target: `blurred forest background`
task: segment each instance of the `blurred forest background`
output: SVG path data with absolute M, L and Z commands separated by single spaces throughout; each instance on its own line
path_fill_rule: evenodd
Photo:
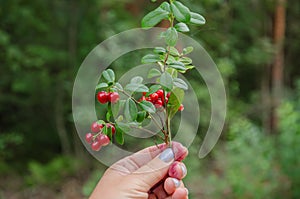
M 88 196 L 101 176 L 105 168 L 86 151 L 78 137 L 72 121 L 71 98 L 73 82 L 80 64 L 91 50 L 102 41 L 119 32 L 138 27 L 143 16 L 158 5 L 147 0 L 31 0 L 0 0 L 0 155 L 0 199 L 47 198 L 83 198 Z M 210 105 L 208 92 L 197 93 L 202 109 L 201 124 L 197 138 L 189 149 L 191 154 L 185 161 L 190 171 L 185 181 L 190 190 L 190 198 L 195 199 L 242 198 L 271 199 L 288 198 L 295 199 L 300 198 L 300 83 L 299 57 L 300 47 L 300 0 L 183 0 L 189 7 L 205 16 L 208 23 L 201 27 L 192 27 L 190 36 L 200 42 L 218 65 L 226 85 L 228 100 L 227 121 L 221 139 L 210 155 L 199 161 L 197 154 L 210 118 Z M 128 60 L 115 63 L 123 66 L 121 73 L 129 69 Z M 200 81 L 190 76 L 192 82 Z M 139 62 L 139 55 L 133 59 Z M 205 90 L 205 84 L 199 86 Z

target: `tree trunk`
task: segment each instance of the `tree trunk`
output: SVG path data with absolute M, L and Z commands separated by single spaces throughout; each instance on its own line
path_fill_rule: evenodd
M 278 118 L 277 111 L 280 104 L 282 98 L 283 82 L 284 59 L 284 42 L 285 34 L 286 6 L 286 0 L 277 0 L 276 3 L 274 17 L 273 39 L 276 52 L 272 66 L 272 96 L 271 121 L 271 132 L 273 133 L 277 133 L 278 131 Z

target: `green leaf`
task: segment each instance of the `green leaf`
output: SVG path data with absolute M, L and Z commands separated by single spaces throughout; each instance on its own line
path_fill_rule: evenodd
M 126 85 L 125 90 L 133 92 L 147 92 L 149 91 L 148 87 L 142 84 L 130 83 Z
M 113 83 L 115 80 L 115 75 L 113 71 L 114 70 L 108 69 L 104 71 L 102 75 L 103 75 L 103 76 L 107 81 L 109 83 Z
M 150 102 L 146 101 L 143 101 L 139 103 L 139 106 L 144 110 L 150 113 L 155 113 L 156 109 L 154 105 Z
M 182 59 L 181 57 L 179 61 L 183 63 L 185 65 L 190 65 L 192 63 L 192 59 L 188 57 L 182 57 Z
M 159 61 L 160 61 L 160 59 L 159 55 L 149 54 L 145 55 L 142 59 L 142 63 L 146 64 L 149 63 L 155 63 Z
M 111 141 L 112 143 L 112 128 L 108 128 L 105 126 L 108 138 L 109 137 Z
M 111 111 L 112 115 L 116 118 L 118 115 L 120 111 L 120 107 L 122 102 L 121 101 L 120 99 L 119 101 L 115 102 L 117 103 L 111 104 Z
M 197 13 L 191 12 L 190 11 L 191 16 L 190 23 L 194 25 L 202 25 L 206 23 L 206 22 L 205 18 L 201 15 Z
M 106 120 L 109 121 L 110 121 L 111 115 L 110 111 L 109 113 L 108 111 L 106 114 Z
M 139 111 L 137 117 L 136 121 L 140 123 L 142 123 L 144 120 L 146 116 L 146 112 L 144 111 Z
M 175 62 L 174 62 L 168 65 L 170 67 L 176 69 L 180 71 L 186 71 L 185 65 L 181 62 L 177 61 Z
M 161 75 L 161 72 L 157 69 L 155 68 L 153 68 L 149 70 L 148 75 L 147 77 L 150 78 L 157 77 Z
M 177 42 L 178 38 L 178 34 L 176 29 L 174 27 L 170 27 L 166 32 L 165 37 L 165 41 L 167 45 L 171 46 L 175 46 Z
M 191 18 L 190 10 L 180 2 L 176 1 L 172 3 L 171 4 L 171 9 L 176 19 L 180 22 L 189 22 Z
M 117 82 L 115 85 L 117 89 L 122 90 L 123 90 L 123 88 L 121 84 Z
M 163 20 L 164 19 L 168 19 L 169 14 L 170 13 L 160 7 L 158 7 L 158 8 L 153 11 L 152 11 L 149 13 L 142 19 L 142 23 L 141 24 L 142 28 L 149 28 L 153 27 Z
M 184 67 L 188 68 L 186 69 L 192 69 L 196 67 L 193 65 L 188 65 Z
M 101 83 L 96 86 L 96 90 L 108 87 L 108 84 L 106 83 Z
M 130 82 L 130 83 L 141 84 L 142 84 L 143 80 L 144 79 L 140 76 L 136 76 L 132 78 Z
M 166 71 L 167 72 L 170 74 L 171 74 L 172 78 L 177 78 L 178 74 L 178 71 L 175 69 L 171 68 L 167 68 Z
M 117 123 L 117 128 L 119 128 L 124 132 L 130 132 L 131 130 L 131 129 L 128 123 L 118 122 Z
M 183 49 L 183 55 L 186 55 L 192 52 L 194 49 L 192 46 L 190 46 Z
M 153 51 L 154 53 L 158 54 L 162 54 L 166 53 L 166 49 L 162 47 L 155 47 Z
M 161 8 L 169 13 L 170 11 L 171 13 L 170 4 L 168 2 L 164 2 L 160 5 L 160 9 Z
M 176 58 L 174 57 L 170 54 L 168 57 L 168 59 L 166 63 L 168 64 L 172 63 L 176 61 Z
M 174 86 L 175 86 L 184 90 L 188 90 L 188 86 L 186 82 L 183 80 L 179 78 L 174 78 L 174 81 L 173 79 Z
M 138 110 L 136 105 L 134 101 L 130 98 L 128 98 L 125 104 L 124 110 L 124 114 L 127 121 L 132 121 L 136 120 L 137 116 L 137 114 Z
M 173 89 L 169 98 L 168 105 L 167 104 L 168 108 L 168 115 L 170 119 L 175 115 L 183 100 L 184 96 L 184 92 L 183 90 L 179 88 L 175 88 L 174 91 Z
M 178 51 L 175 47 L 170 47 L 170 53 L 171 55 L 176 57 L 180 56 L 179 52 Z
M 117 128 L 116 130 L 115 139 L 118 144 L 123 145 L 124 143 L 124 134 L 122 130 L 123 129 Z
M 187 25 L 187 24 L 181 22 L 175 25 L 175 29 L 180 32 L 189 32 L 190 30 L 188 26 Z
M 153 85 L 149 88 L 149 92 L 147 93 L 147 97 L 148 96 L 153 93 L 154 93 L 160 89 L 162 87 L 160 85 L 156 84 L 154 85 Z
M 172 91 L 173 85 L 173 79 L 171 75 L 169 73 L 165 72 L 161 75 L 160 80 L 160 85 L 165 89 L 170 91 L 171 89 Z

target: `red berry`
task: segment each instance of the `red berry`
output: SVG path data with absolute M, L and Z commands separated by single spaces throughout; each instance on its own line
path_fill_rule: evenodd
M 146 92 L 141 93 L 143 94 L 144 97 L 147 93 L 148 92 Z
M 171 94 L 171 92 L 167 93 L 166 97 L 169 98 Z
M 93 134 L 92 133 L 88 133 L 85 135 L 85 139 L 87 143 L 91 144 L 93 139 Z
M 108 97 L 110 102 L 112 103 L 116 103 L 120 98 L 119 94 L 116 92 L 111 92 L 113 93 L 109 93 L 109 97 Z
M 164 98 L 164 93 L 162 89 L 159 89 L 156 93 L 158 94 L 159 98 Z
M 157 100 L 155 104 L 155 107 L 159 109 L 160 108 L 164 105 L 163 104 L 162 100 Z
M 178 110 L 181 111 L 185 110 L 184 109 L 184 106 L 185 105 L 181 104 Z
M 97 97 L 98 101 L 102 104 L 104 104 L 108 102 L 108 93 L 104 91 L 100 91 L 99 93 L 98 91 Z
M 111 128 L 112 130 L 112 134 L 114 134 L 116 130 L 114 126 L 115 125 L 113 125 L 109 123 L 107 123 L 106 126 L 107 128 Z
M 152 101 L 150 97 L 146 97 L 146 101 L 152 102 L 150 101 Z
M 145 98 L 147 97 L 143 96 L 137 101 L 142 102 L 140 101 L 145 101 L 147 99 Z
M 153 103 L 154 103 L 158 100 L 158 96 L 159 97 L 157 93 L 154 93 L 150 95 L 150 98 Z
M 99 151 L 101 148 L 101 143 L 97 140 L 93 142 L 91 146 L 92 150 L 97 151 Z
M 165 99 L 166 103 L 167 104 L 168 104 L 169 98 L 166 97 Z
M 100 131 L 103 127 L 103 125 L 96 122 L 93 122 L 91 126 L 91 131 L 94 133 L 96 133 Z
M 108 136 L 103 134 L 100 134 L 98 138 L 101 145 L 103 146 L 107 146 L 110 142 L 110 140 Z

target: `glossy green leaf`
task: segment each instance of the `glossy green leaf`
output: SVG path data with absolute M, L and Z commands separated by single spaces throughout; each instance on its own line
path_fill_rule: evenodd
M 132 78 L 130 82 L 130 83 L 141 84 L 142 84 L 143 80 L 144 79 L 140 76 L 136 76 Z
M 124 143 L 124 134 L 122 130 L 123 129 L 121 129 L 117 127 L 116 129 L 115 138 L 116 142 L 121 145 L 125 144 Z
M 170 27 L 166 32 L 165 37 L 165 41 L 167 45 L 171 46 L 175 46 L 177 42 L 178 38 L 178 34 L 176 29 L 174 27 Z
M 183 57 L 178 60 L 184 64 L 184 65 L 188 65 L 192 64 L 192 59 L 188 57 Z
M 152 85 L 149 89 L 149 93 L 148 91 L 147 96 L 151 94 L 156 92 L 157 91 L 161 88 L 161 86 L 157 84 Z
M 163 20 L 164 19 L 168 19 L 169 13 L 169 12 L 165 10 L 160 7 L 158 7 L 158 8 L 154 10 L 149 13 L 142 19 L 142 23 L 141 24 L 142 28 L 149 28 L 153 27 Z
M 140 123 L 142 123 L 144 120 L 146 116 L 146 112 L 144 111 L 139 111 L 137 115 L 137 117 L 136 121 Z
M 136 120 L 138 111 L 137 107 L 134 101 L 130 98 L 129 97 L 126 101 L 124 109 L 124 114 L 127 121 L 132 121 Z
M 102 73 L 102 74 L 104 78 L 105 78 L 108 83 L 111 83 L 115 81 L 115 75 L 113 71 L 114 70 L 108 69 L 106 70 Z
M 153 68 L 149 70 L 148 75 L 147 77 L 150 78 L 157 77 L 161 75 L 161 72 L 157 69 L 155 68 Z
M 149 91 L 148 87 L 142 84 L 130 83 L 131 84 L 127 84 L 125 88 L 125 90 L 133 92 L 147 92 Z
M 189 22 L 191 18 L 190 10 L 184 5 L 181 2 L 175 1 L 172 3 L 171 4 L 171 9 L 177 21 L 178 20 L 180 22 Z
M 115 85 L 117 89 L 122 90 L 123 90 L 123 88 L 121 84 L 117 82 Z
M 131 130 L 131 129 L 128 123 L 121 122 L 117 122 L 117 128 L 119 128 L 124 132 L 130 132 Z
M 142 59 L 142 63 L 146 64 L 149 63 L 155 63 L 159 61 L 160 61 L 160 59 L 159 55 L 149 54 L 145 55 Z
M 183 80 L 179 78 L 174 78 L 174 81 L 173 79 L 174 86 L 175 86 L 184 90 L 188 90 L 188 86 L 186 82 Z
M 177 31 L 182 32 L 189 32 L 190 30 L 188 26 L 186 26 L 188 25 L 182 22 L 179 23 L 174 26 Z
M 175 115 L 183 100 L 184 96 L 184 92 L 183 90 L 179 88 L 175 88 L 174 91 L 173 89 L 169 98 L 168 105 L 167 104 L 168 108 L 168 116 L 171 118 Z
M 185 65 L 181 62 L 178 61 L 174 62 L 168 65 L 170 67 L 176 69 L 180 71 L 185 71 L 186 70 Z
M 183 49 L 183 55 L 186 55 L 192 52 L 194 49 L 192 46 L 190 46 Z
M 155 47 L 153 51 L 154 53 L 158 54 L 162 54 L 166 53 L 166 49 L 162 47 Z
M 139 103 L 139 106 L 144 110 L 150 113 L 155 113 L 156 109 L 154 105 L 150 102 L 146 101 L 143 101 Z
M 108 87 L 108 84 L 106 83 L 101 83 L 96 86 L 96 90 Z
M 171 9 L 170 8 L 170 4 L 168 2 L 164 2 L 160 5 L 160 9 L 161 8 L 169 13 L 170 13 Z
M 206 22 L 205 18 L 201 15 L 197 13 L 192 12 L 190 13 L 191 15 L 190 23 L 194 25 L 202 25 L 206 23 Z
M 185 68 L 188 69 L 192 69 L 196 67 L 193 65 L 186 65 Z
M 165 72 L 161 75 L 160 80 L 160 85 L 165 89 L 170 91 L 171 89 L 172 91 L 173 85 L 173 79 L 171 75 L 169 73 Z
M 171 78 L 177 78 L 178 74 L 178 71 L 175 69 L 171 68 L 167 68 L 166 71 L 167 72 L 173 77 Z
M 176 57 L 180 56 L 179 52 L 178 51 L 175 47 L 170 47 L 170 53 L 171 55 Z

